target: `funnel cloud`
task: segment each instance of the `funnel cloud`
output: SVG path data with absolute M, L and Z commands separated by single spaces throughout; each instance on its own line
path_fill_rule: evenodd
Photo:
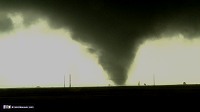
M 158 38 L 162 36 L 159 35 L 171 35 L 175 34 L 180 33 L 186 37 L 190 38 L 198 36 L 200 32 L 200 8 L 198 4 L 191 1 L 186 2 L 180 1 L 153 1 L 149 2 L 141 0 L 94 0 L 86 0 L 82 1 L 76 0 L 69 0 L 65 1 L 61 0 L 5 0 L 0 2 L 0 6 L 3 12 L 19 12 L 24 14 L 25 22 L 26 26 L 30 24 L 39 18 L 45 18 L 49 23 L 52 28 L 64 28 L 70 30 L 72 34 L 72 38 L 80 43 L 85 44 L 91 46 L 88 50 L 88 52 L 97 54 L 99 63 L 108 74 L 110 79 L 117 85 L 124 85 L 128 77 L 127 74 L 131 63 L 133 62 L 135 54 L 139 45 L 146 39 L 152 37 Z M 12 24 L 10 20 L 1 16 L 0 21 L 0 31 L 7 31 L 12 28 Z

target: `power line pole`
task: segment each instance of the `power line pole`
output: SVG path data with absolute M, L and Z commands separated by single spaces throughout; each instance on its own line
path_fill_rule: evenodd
M 65 74 L 64 76 L 64 89 L 65 87 Z
M 153 81 L 155 87 L 155 73 L 153 76 Z
M 71 73 L 69 76 L 69 87 L 71 87 Z

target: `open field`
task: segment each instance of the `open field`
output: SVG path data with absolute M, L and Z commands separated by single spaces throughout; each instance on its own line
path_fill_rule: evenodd
M 143 105 L 146 103 L 149 105 L 164 103 L 166 101 L 172 101 L 172 103 L 183 103 L 184 100 L 199 101 L 200 99 L 200 85 L 173 85 L 169 86 L 129 86 L 107 87 L 82 87 L 60 88 L 16 88 L 4 89 L 0 89 L 0 96 L 1 102 L 0 100 L 1 105 L 8 104 L 13 104 L 17 105 L 22 104 L 26 104 L 34 105 L 36 109 L 51 109 L 64 108 L 72 106 L 82 106 L 95 105 L 97 106 L 102 105 L 106 106 L 115 104 L 114 105 L 118 106 L 128 104 L 139 105 Z

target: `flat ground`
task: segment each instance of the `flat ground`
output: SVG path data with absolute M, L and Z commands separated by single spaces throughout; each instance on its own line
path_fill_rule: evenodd
M 82 106 L 86 107 L 90 106 L 103 107 L 110 107 L 110 105 L 115 105 L 114 108 L 119 108 L 119 106 L 127 105 L 129 104 L 137 106 L 138 105 L 158 105 L 170 101 L 170 104 L 175 104 L 179 103 L 184 104 L 184 100 L 189 100 L 195 102 L 195 101 L 200 101 L 200 85 L 171 85 L 169 86 L 129 86 L 107 87 L 82 87 L 60 88 L 18 88 L 0 89 L 0 95 L 1 111 L 2 109 L 2 105 L 8 104 L 11 105 L 34 105 L 36 110 L 43 110 L 60 109 L 58 108 L 65 109 L 69 109 L 69 107 L 76 106 L 78 108 L 73 108 L 74 110 L 79 109 L 78 107 Z

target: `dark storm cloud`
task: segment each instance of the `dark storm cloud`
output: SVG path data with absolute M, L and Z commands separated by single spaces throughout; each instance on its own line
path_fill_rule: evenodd
M 0 14 L 0 32 L 7 32 L 13 29 L 13 24 L 11 19 L 5 14 Z
M 27 17 L 27 24 L 32 21 L 41 16 L 47 17 L 47 21 L 48 20 L 52 28 L 59 28 L 63 27 L 72 31 L 73 39 L 82 43 L 88 43 L 93 47 L 87 51 L 94 53 L 98 52 L 99 58 L 99 62 L 102 66 L 104 70 L 106 70 L 110 77 L 116 84 L 123 85 L 127 78 L 127 73 L 130 65 L 135 55 L 138 45 L 142 43 L 147 37 L 159 37 L 163 32 L 167 35 L 181 33 L 187 37 L 199 35 L 200 25 L 200 8 L 198 4 L 191 1 L 186 2 L 180 1 L 158 1 L 152 2 L 154 1 L 132 0 L 86 0 L 81 1 L 77 0 L 69 1 L 55 0 L 57 1 L 45 0 L 32 1 L 28 0 L 6 0 L 1 3 L 3 9 L 15 11 L 25 11 L 29 10 L 34 11 L 39 13 L 30 13 L 24 16 L 31 17 L 30 21 Z
M 88 48 L 87 50 L 91 53 L 96 53 L 96 50 L 92 48 Z

